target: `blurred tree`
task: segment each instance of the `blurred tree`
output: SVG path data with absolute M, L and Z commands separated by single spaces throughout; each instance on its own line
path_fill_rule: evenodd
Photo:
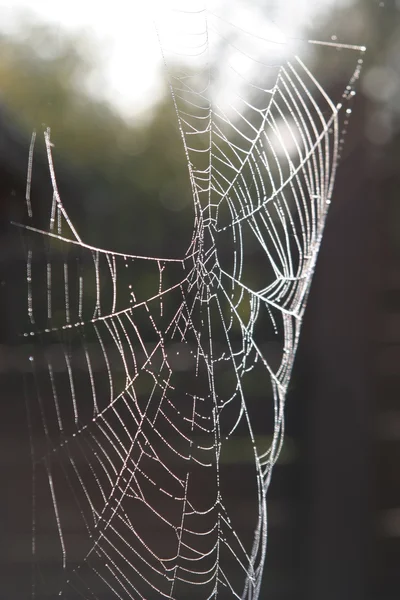
M 84 195 L 72 210 L 82 234 L 88 242 L 102 247 L 106 238 L 108 246 L 121 251 L 152 254 L 181 255 L 189 243 L 193 216 L 190 198 L 189 180 L 173 106 L 166 94 L 152 113 L 134 124 L 127 122 L 106 102 L 94 98 L 88 91 L 87 79 L 97 71 L 93 45 L 79 35 L 56 31 L 44 24 L 26 24 L 24 28 L 25 36 L 1 36 L 0 41 L 1 62 L 2 101 L 25 131 L 36 129 L 39 135 L 47 126 L 51 127 L 54 156 L 57 175 L 57 163 L 68 162 L 85 180 Z M 160 219 L 151 218 L 155 210 L 159 211 Z

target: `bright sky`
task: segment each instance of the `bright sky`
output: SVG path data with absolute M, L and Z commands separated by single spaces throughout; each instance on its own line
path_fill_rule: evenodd
M 198 0 L 112 0 L 112 2 L 96 2 L 92 0 L 0 0 L 0 28 L 8 32 L 15 28 L 21 14 L 31 13 L 41 21 L 52 23 L 56 28 L 87 31 L 98 40 L 102 48 L 102 58 L 104 62 L 106 81 L 98 90 L 122 110 L 127 116 L 135 114 L 147 105 L 150 99 L 156 97 L 160 89 L 159 68 L 161 64 L 161 55 L 154 24 L 154 15 L 165 21 L 174 16 L 168 9 L 172 3 L 180 8 L 199 7 L 205 3 Z M 309 22 L 313 15 L 333 3 L 342 3 L 347 0 L 274 0 L 271 11 L 272 17 L 282 31 L 289 35 L 296 36 L 301 35 L 301 27 Z M 231 11 L 234 5 L 236 11 L 242 11 L 247 20 L 253 15 L 253 21 L 259 31 L 263 24 L 256 6 L 265 6 L 266 0 L 255 0 L 251 4 L 256 8 L 249 11 L 249 0 L 214 0 L 213 4 L 221 15 Z M 263 23 L 268 26 L 267 19 Z

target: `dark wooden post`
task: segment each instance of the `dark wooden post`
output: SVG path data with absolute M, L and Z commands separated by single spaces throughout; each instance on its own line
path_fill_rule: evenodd
M 367 592 L 370 522 L 370 430 L 372 381 L 372 334 L 376 309 L 375 276 L 376 253 L 375 200 L 371 181 L 365 173 L 366 156 L 361 143 L 342 164 L 328 221 L 308 305 L 299 357 L 302 376 L 301 391 L 295 401 L 304 403 L 304 490 L 302 552 L 305 577 L 303 597 L 308 600 L 364 600 L 369 597 Z

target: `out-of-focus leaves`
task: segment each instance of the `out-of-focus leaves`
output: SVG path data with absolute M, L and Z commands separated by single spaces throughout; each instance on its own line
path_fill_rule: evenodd
M 152 254 L 178 255 L 183 253 L 189 241 L 193 219 L 188 174 L 173 106 L 167 93 L 151 115 L 134 124 L 126 122 L 116 110 L 105 102 L 94 98 L 86 84 L 99 68 L 94 58 L 95 45 L 81 36 L 53 30 L 47 25 L 27 23 L 20 29 L 25 35 L 0 37 L 2 101 L 28 136 L 34 128 L 39 133 L 50 126 L 57 174 L 57 164 L 65 162 L 85 176 L 86 184 L 80 202 L 80 214 L 77 225 L 82 235 L 88 242 L 122 251 Z M 154 219 L 154 211 L 160 211 L 160 219 Z M 140 86 L 140 80 L 131 84 Z

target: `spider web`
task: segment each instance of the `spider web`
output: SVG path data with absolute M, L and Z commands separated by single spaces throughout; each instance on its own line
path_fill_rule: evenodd
M 266 497 L 272 472 L 283 443 L 285 401 L 310 284 L 329 207 L 341 145 L 341 113 L 347 115 L 362 62 L 360 57 L 339 103 L 331 99 L 298 55 L 287 59 L 288 44 L 274 38 L 265 39 L 242 28 L 241 24 L 196 6 L 174 13 L 176 30 L 157 27 L 189 172 L 195 214 L 191 244 L 182 259 L 155 258 L 119 253 L 86 245 L 70 220 L 58 193 L 49 128 L 44 134 L 53 192 L 43 227 L 36 227 L 30 197 L 35 134 L 32 138 L 27 177 L 27 221 L 21 224 L 26 249 L 27 313 L 28 325 L 24 335 L 32 344 L 31 362 L 33 383 L 27 397 L 33 468 L 32 597 L 149 599 L 154 598 L 238 598 L 255 600 L 259 596 L 267 543 Z M 226 79 L 216 78 L 214 48 L 226 47 Z M 243 487 L 246 515 L 236 513 L 231 496 L 238 483 Z M 363 47 L 321 42 L 328 49 L 363 53 Z M 57 557 L 57 568 L 49 572 L 45 566 L 49 553 Z M 246 469 L 234 464 L 239 450 L 248 459 Z

